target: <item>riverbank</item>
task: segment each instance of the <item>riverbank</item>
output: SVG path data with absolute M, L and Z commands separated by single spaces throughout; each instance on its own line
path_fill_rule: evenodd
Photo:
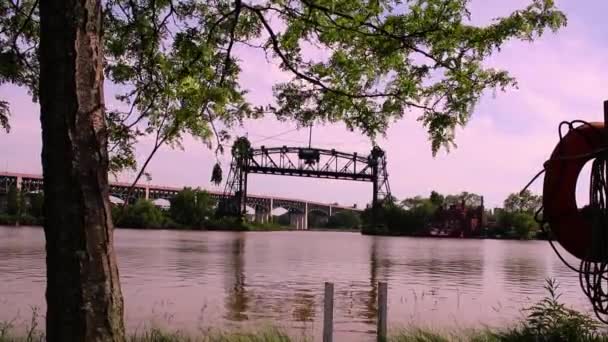
M 269 231 L 290 231 L 290 227 L 283 226 L 276 223 L 267 222 L 267 223 L 244 222 L 240 222 L 234 219 L 225 219 L 219 219 L 209 220 L 204 227 L 192 227 L 184 225 L 176 224 L 168 226 L 162 226 L 140 227 L 136 226 L 130 227 L 119 226 L 115 228 L 122 229 L 157 230 L 173 230 L 196 231 L 258 231 L 262 232 Z M 42 228 L 42 219 L 31 217 L 23 218 L 23 215 L 18 221 L 16 217 L 7 215 L 0 215 L 0 226 L 14 227 L 25 226 Z
M 318 228 L 314 227 L 316 228 L 311 228 L 307 229 L 310 231 L 327 232 L 343 232 L 360 233 L 361 231 L 361 229 L 357 228 L 348 229 L 344 228 L 345 229 L 337 228 Z
M 263 232 L 286 231 L 301 231 L 291 227 L 269 222 L 265 223 L 245 222 L 238 222 L 233 219 L 217 219 L 209 222 L 203 227 L 193 227 L 175 224 L 170 226 L 152 227 L 131 227 L 117 226 L 116 229 L 159 230 L 192 231 L 238 231 Z M 361 233 L 364 235 L 394 237 L 424 238 L 445 239 L 474 240 L 510 240 L 514 241 L 529 240 L 547 240 L 543 234 L 531 239 L 523 239 L 514 237 L 502 236 L 487 236 L 457 237 L 416 234 L 408 234 L 377 230 L 369 230 L 357 228 L 352 229 L 342 228 L 334 228 L 312 227 L 307 231 L 322 232 L 338 232 Z M 17 221 L 14 217 L 5 215 L 0 215 L 0 226 L 14 227 L 25 226 L 42 228 L 42 219 L 31 217 Z
M 435 235 L 424 233 L 410 233 L 399 231 L 392 231 L 384 227 L 374 228 L 363 226 L 359 231 L 364 235 L 377 236 L 398 237 L 421 238 L 448 239 L 477 240 L 496 240 L 519 241 L 541 241 L 548 240 L 548 235 L 544 232 L 540 231 L 533 236 L 524 237 L 518 236 L 493 234 L 466 236 Z
M 28 215 L 21 215 L 18 219 L 16 215 L 0 214 L 0 225 L 9 226 L 17 226 L 21 225 L 28 226 L 42 226 L 42 220 L 38 218 Z

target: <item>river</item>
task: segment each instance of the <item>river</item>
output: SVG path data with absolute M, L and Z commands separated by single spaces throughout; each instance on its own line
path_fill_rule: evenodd
M 388 281 L 388 305 L 389 329 L 411 324 L 436 328 L 460 328 L 480 326 L 503 326 L 522 317 L 521 308 L 543 297 L 545 277 L 555 277 L 561 284 L 562 300 L 576 309 L 589 311 L 590 307 L 578 286 L 578 277 L 558 260 L 546 241 L 525 241 L 471 240 L 364 236 L 357 233 L 297 231 L 287 232 L 209 232 L 118 229 L 114 235 L 125 302 L 127 327 L 131 330 L 157 325 L 194 332 L 210 327 L 249 328 L 271 323 L 286 328 L 292 333 L 318 337 L 322 326 L 322 297 L 324 281 L 335 283 L 335 335 L 337 341 L 372 341 L 375 328 L 377 281 Z M 44 314 L 45 265 L 44 237 L 42 229 L 25 227 L 0 227 L 0 321 L 26 322 L 31 315 L 31 308 L 36 307 Z

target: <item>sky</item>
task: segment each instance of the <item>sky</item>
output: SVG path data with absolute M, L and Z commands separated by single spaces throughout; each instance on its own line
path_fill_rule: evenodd
M 521 189 L 542 167 L 558 140 L 557 127 L 561 121 L 579 119 L 590 121 L 602 121 L 602 102 L 608 99 L 608 21 L 603 14 L 608 13 L 608 0 L 558 1 L 556 5 L 568 15 L 568 25 L 556 34 L 549 32 L 533 43 L 512 41 L 487 61 L 488 65 L 507 70 L 518 80 L 518 88 L 500 92 L 488 91 L 477 106 L 467 126 L 456 131 L 456 148 L 433 157 L 425 128 L 416 120 L 416 113 L 406 113 L 403 119 L 393 123 L 379 144 L 387 153 L 389 180 L 393 195 L 400 199 L 417 195 L 426 196 L 433 190 L 446 194 L 467 191 L 483 195 L 487 207 L 501 206 L 506 196 Z M 28 173 L 41 173 L 41 134 L 38 104 L 34 102 L 24 89 L 6 85 L 0 87 L 0 97 L 11 102 L 11 133 L 0 133 L 0 171 Z M 249 193 L 298 198 L 312 201 L 364 206 L 371 201 L 371 183 L 260 175 L 249 175 Z M 215 162 L 215 154 L 197 140 L 186 137 L 183 150 L 173 150 L 168 147 L 162 147 L 150 164 L 151 184 L 170 186 L 190 186 L 218 190 L 210 181 L 212 167 Z M 243 87 L 249 90 L 249 100 L 257 105 L 272 102 L 272 84 L 289 79 L 274 62 L 269 63 L 263 54 L 244 50 L 238 51 L 243 71 L 240 79 Z M 260 120 L 248 121 L 232 130 L 233 135 L 247 135 L 255 146 L 307 145 L 308 129 L 292 132 L 273 139 L 266 138 L 297 128 L 295 123 L 283 123 L 268 117 Z M 312 142 L 313 146 L 367 154 L 371 148 L 370 140 L 358 132 L 349 132 L 343 124 L 314 126 Z M 512 10 L 523 7 L 532 0 L 475 0 L 471 2 L 472 21 L 481 24 L 488 23 L 492 18 L 509 14 Z M 137 156 L 141 162 L 152 147 L 148 141 L 138 143 Z M 538 193 L 542 193 L 542 177 L 531 189 Z M 124 173 L 119 180 L 128 181 L 134 178 L 134 173 Z M 230 161 L 227 155 L 221 159 L 225 174 Z M 113 85 L 106 83 L 106 94 L 112 94 Z M 114 99 L 106 95 L 106 103 L 111 106 Z M 582 182 L 580 194 L 586 191 Z

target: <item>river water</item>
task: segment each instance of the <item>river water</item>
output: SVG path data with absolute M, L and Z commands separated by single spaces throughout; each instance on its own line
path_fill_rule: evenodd
M 333 232 L 209 232 L 138 230 L 121 229 L 114 233 L 126 310 L 126 323 L 131 330 L 157 325 L 195 332 L 209 327 L 248 328 L 269 324 L 281 326 L 296 334 L 318 337 L 321 332 L 324 281 L 335 283 L 335 335 L 337 341 L 372 341 L 375 328 L 377 281 L 388 281 L 388 303 L 389 329 L 413 324 L 426 327 L 455 329 L 479 326 L 503 326 L 522 317 L 521 309 L 542 297 L 545 278 L 554 276 L 561 284 L 562 300 L 576 309 L 589 310 L 590 306 L 579 288 L 577 275 L 562 265 L 546 241 L 466 240 L 363 236 L 357 233 Z M 0 227 L 0 321 L 25 322 L 31 315 L 31 308 L 36 307 L 44 314 L 45 263 L 44 238 L 42 229 Z

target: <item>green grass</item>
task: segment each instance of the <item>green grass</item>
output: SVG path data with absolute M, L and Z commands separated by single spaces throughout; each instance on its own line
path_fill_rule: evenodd
M 430 329 L 412 328 L 397 331 L 388 338 L 388 342 L 608 342 L 608 336 L 600 334 L 588 335 L 590 334 L 583 334 L 576 337 L 563 337 L 558 334 L 540 335 L 518 328 L 502 330 L 479 330 L 457 331 L 438 331 Z
M 488 342 L 501 341 L 495 338 L 495 335 L 489 332 L 481 331 L 463 331 L 459 332 L 437 331 L 431 329 L 413 328 L 405 329 L 392 334 L 389 338 L 387 342 Z
M 559 335 L 545 336 L 538 335 L 522 329 L 513 329 L 500 331 L 490 330 L 467 330 L 457 331 L 437 330 L 413 327 L 393 332 L 386 342 L 567 342 L 608 342 L 608 335 L 596 335 L 592 336 L 583 334 L 577 337 L 565 339 Z M 131 334 L 127 339 L 128 342 L 301 342 L 314 341 L 307 337 L 294 338 L 278 328 L 270 328 L 249 332 L 228 332 L 217 330 L 211 330 L 192 335 L 178 331 L 170 331 L 156 328 L 152 328 L 143 332 Z M 26 332 L 21 336 L 10 335 L 7 331 L 3 331 L 0 324 L 0 342 L 44 342 L 44 336 L 39 332 L 34 331 Z
M 268 328 L 252 332 L 231 332 L 215 331 L 211 330 L 206 332 L 202 332 L 195 336 L 179 332 L 169 332 L 159 329 L 151 329 L 141 334 L 137 334 L 131 335 L 128 339 L 129 342 L 208 342 L 278 342 L 307 341 L 306 339 L 294 339 L 278 328 Z
M 274 223 L 270 222 L 265 223 L 245 222 L 243 225 L 247 231 L 277 231 L 286 230 L 289 228 L 279 225 L 278 223 Z

